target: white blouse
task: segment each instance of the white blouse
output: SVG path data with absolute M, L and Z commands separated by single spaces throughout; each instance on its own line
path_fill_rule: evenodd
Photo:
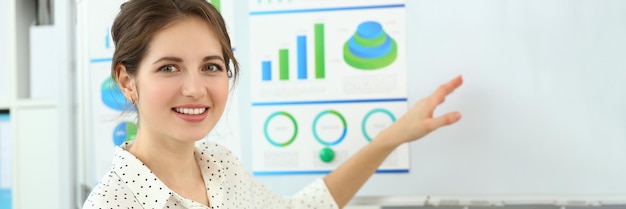
M 338 207 L 322 179 L 318 179 L 292 197 L 284 197 L 272 192 L 263 185 L 255 181 L 239 160 L 227 148 L 211 142 L 204 142 L 197 145 L 194 153 L 201 170 L 210 203 L 210 209 L 236 208 L 240 209 L 249 208 L 330 208 L 334 209 Z M 179 195 L 170 189 L 149 170 L 140 160 L 127 151 L 132 144 L 128 142 L 116 148 L 112 168 L 98 184 L 89 196 L 83 206 L 84 209 L 112 208 L 157 209 L 167 208 L 171 209 L 190 208 L 207 208 L 207 207 Z

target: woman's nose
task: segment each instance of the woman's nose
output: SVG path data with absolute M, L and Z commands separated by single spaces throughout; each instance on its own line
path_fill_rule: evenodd
M 206 90 L 203 82 L 199 75 L 196 73 L 188 72 L 190 73 L 186 73 L 185 78 L 182 82 L 183 82 L 182 92 L 181 92 L 183 96 L 190 97 L 191 97 L 195 100 L 199 99 L 204 96 L 206 95 Z

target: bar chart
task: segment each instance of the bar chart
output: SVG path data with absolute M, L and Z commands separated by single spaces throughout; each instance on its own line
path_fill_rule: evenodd
M 221 12 L 221 0 L 210 0 L 210 2 L 217 10 Z
M 314 44 L 313 50 L 314 60 L 314 79 L 324 79 L 326 76 L 325 56 L 324 23 L 316 23 L 314 26 L 314 32 L 313 36 Z M 309 48 L 307 46 L 307 41 L 309 37 L 306 35 L 297 35 L 294 40 L 296 44 L 297 80 L 304 80 L 309 78 L 308 59 Z M 280 48 L 278 51 L 278 80 L 290 80 L 290 57 L 289 48 Z M 273 64 L 272 60 L 264 60 L 261 62 L 262 78 L 263 81 L 271 81 L 276 79 L 272 77 L 273 68 Z

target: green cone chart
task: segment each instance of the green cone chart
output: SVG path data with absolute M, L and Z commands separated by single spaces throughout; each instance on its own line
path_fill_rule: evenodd
M 365 70 L 376 70 L 387 66 L 394 62 L 397 57 L 397 44 L 383 29 L 380 23 L 373 21 L 367 21 L 359 24 L 355 33 L 344 45 L 343 53 L 345 62 L 349 65 L 355 68 Z

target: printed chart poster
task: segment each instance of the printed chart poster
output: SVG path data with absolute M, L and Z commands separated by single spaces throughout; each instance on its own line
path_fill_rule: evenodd
M 404 1 L 375 0 L 255 0 L 250 2 L 250 60 L 252 71 L 252 98 L 253 174 L 258 175 L 321 174 L 330 172 L 377 136 L 379 132 L 390 125 L 407 110 L 407 87 L 405 6 Z M 388 157 L 377 172 L 409 172 L 409 154 L 408 145 L 402 145 Z
M 87 120 L 89 124 L 87 134 L 90 138 L 91 149 L 87 161 L 91 172 L 87 176 L 96 183 L 102 178 L 111 167 L 115 148 L 125 142 L 134 140 L 137 133 L 137 117 L 136 110 L 124 96 L 116 82 L 110 76 L 112 57 L 115 47 L 110 32 L 115 16 L 124 0 L 97 0 L 99 1 L 85 1 L 85 35 L 86 43 L 83 50 L 87 59 L 85 65 L 87 72 L 84 79 L 88 89 L 86 97 Z M 241 156 L 238 125 L 237 102 L 234 92 L 228 101 L 224 114 L 216 126 L 203 140 L 210 140 L 228 147 L 234 154 Z M 234 30 L 233 25 L 234 5 L 232 0 L 209 0 L 222 14 L 228 27 L 228 31 L 232 34 Z

